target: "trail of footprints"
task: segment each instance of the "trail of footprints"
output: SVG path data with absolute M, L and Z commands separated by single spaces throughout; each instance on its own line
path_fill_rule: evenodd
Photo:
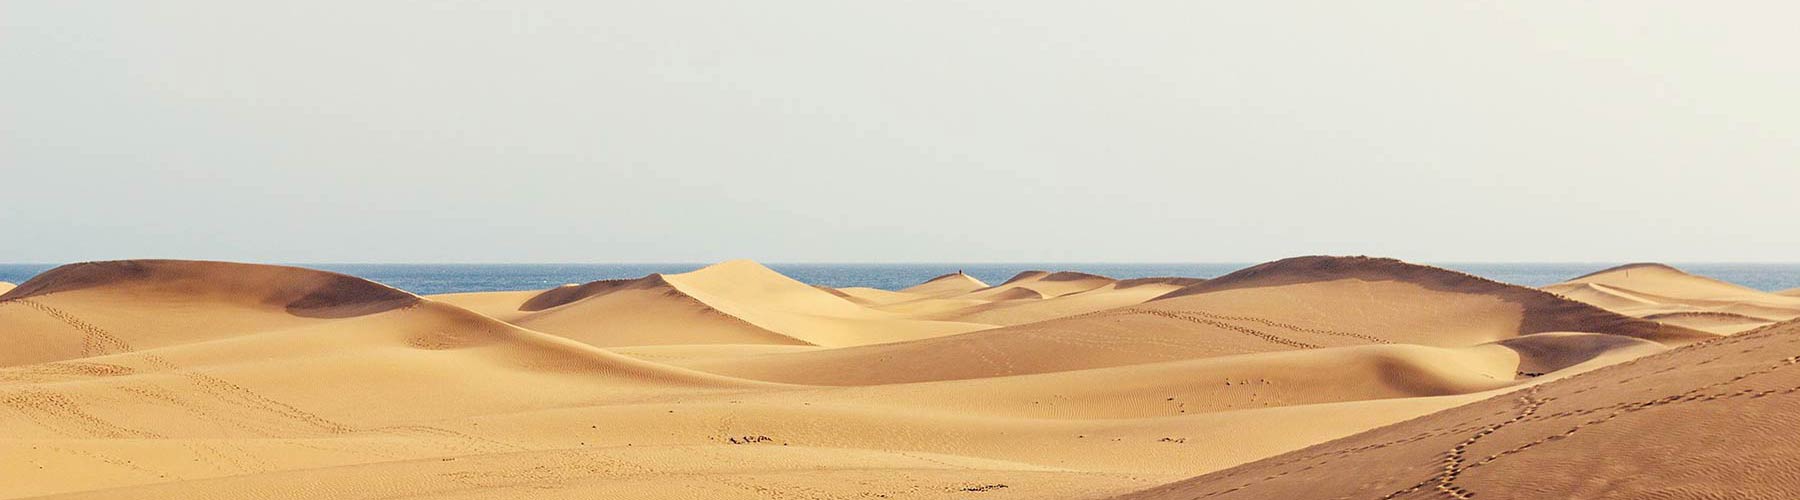
M 1558 399 L 1553 397 L 1536 397 L 1541 386 L 1531 388 L 1519 399 L 1512 416 L 1498 422 L 1472 426 L 1466 421 L 1450 428 L 1427 431 L 1407 438 L 1295 457 L 1270 464 L 1270 468 L 1280 468 L 1302 462 L 1318 461 L 1297 469 L 1290 469 L 1231 487 L 1210 491 L 1195 498 L 1208 498 L 1248 489 L 1259 483 L 1324 466 L 1336 460 L 1370 451 L 1447 435 L 1469 433 L 1468 437 L 1444 451 L 1440 469 L 1431 476 L 1406 488 L 1378 497 L 1389 500 L 1425 489 L 1439 496 L 1458 499 L 1473 499 L 1476 493 L 1455 483 L 1465 471 L 1487 465 L 1543 444 L 1568 438 L 1581 430 L 1611 421 L 1625 414 L 1669 405 L 1740 398 L 1760 398 L 1772 395 L 1800 393 L 1800 385 L 1777 389 L 1722 391 L 1717 389 L 1800 364 L 1800 354 L 1780 359 L 1772 364 L 1676 394 L 1651 399 L 1627 401 L 1598 407 L 1574 409 L 1545 414 L 1538 413 L 1547 404 Z M 1479 441 L 1514 424 L 1546 421 L 1604 413 L 1601 417 L 1581 421 L 1560 432 L 1552 433 L 1482 458 L 1471 463 L 1466 456 L 1467 449 Z M 1722 348 L 1771 334 L 1771 327 L 1690 345 L 1681 349 Z M 1240 468 L 1220 472 L 1221 477 L 1230 477 L 1240 473 Z M 1703 365 L 1723 358 L 1715 355 L 1694 365 Z M 1641 358 L 1614 365 L 1621 367 L 1639 364 Z M 1766 345 L 1738 351 L 1742 354 L 1754 353 Z M 1570 394 L 1578 394 L 1596 388 L 1592 386 L 1574 390 Z M 1800 334 L 1787 339 L 1787 343 L 1800 343 Z M 1642 377 L 1630 377 L 1616 382 L 1623 384 Z M 1665 373 L 1673 370 L 1663 369 L 1652 374 Z
M 1297 349 L 1309 349 L 1323 347 L 1317 344 L 1308 343 L 1235 323 L 1250 323 L 1302 333 L 1318 335 L 1351 338 L 1374 344 L 1392 344 L 1389 340 L 1370 335 L 1320 328 L 1305 327 L 1252 316 L 1225 315 L 1196 310 L 1178 311 L 1170 311 L 1136 308 L 1102 311 L 1072 316 L 1070 318 L 1146 315 L 1197 323 L 1253 336 L 1268 342 Z
M 29 307 L 57 319 L 83 333 L 83 357 L 90 357 L 98 355 L 132 351 L 128 344 L 100 328 L 79 319 L 61 310 L 31 299 L 19 298 L 0 302 L 0 306 L 15 303 Z
M 1519 412 L 1506 420 L 1485 426 L 1444 453 L 1442 468 L 1436 475 L 1410 487 L 1385 495 L 1380 499 L 1389 500 L 1431 486 L 1436 493 L 1456 499 L 1468 499 L 1473 497 L 1474 493 L 1454 483 L 1456 479 L 1472 465 L 1467 465 L 1466 453 L 1468 448 L 1484 438 L 1502 429 L 1531 417 L 1534 413 L 1552 399 L 1535 397 L 1538 387 L 1532 387 L 1518 401 L 1520 408 Z M 1489 457 L 1484 463 L 1498 457 Z
M 1197 310 L 1181 312 L 1185 314 L 1205 317 L 1217 320 L 1230 321 L 1249 322 L 1306 333 L 1353 338 L 1376 344 L 1391 344 L 1392 342 L 1382 338 L 1370 335 L 1319 328 L 1305 327 L 1252 316 L 1239 316 L 1219 315 Z

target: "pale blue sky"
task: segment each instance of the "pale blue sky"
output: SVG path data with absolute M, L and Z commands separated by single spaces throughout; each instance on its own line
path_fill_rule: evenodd
M 0 0 L 0 262 L 50 262 L 129 257 L 171 257 L 291 262 L 696 262 L 742 257 L 771 261 L 1258 261 L 1299 254 L 1378 254 L 1420 261 L 1795 261 L 1800 243 L 1800 116 L 1799 9 L 1787 2 L 1301 2 L 805 1 L 531 2 L 95 2 Z

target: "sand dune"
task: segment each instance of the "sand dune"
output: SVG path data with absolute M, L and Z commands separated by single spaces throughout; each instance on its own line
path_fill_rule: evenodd
M 877 309 L 917 319 L 983 324 L 993 327 L 1021 324 L 1139 304 L 1199 280 L 1165 278 L 1112 281 L 1108 278 L 1095 277 L 1080 286 L 1097 284 L 1102 278 L 1108 281 L 1094 288 L 1048 297 L 1044 293 L 1032 288 L 1020 286 L 986 289 L 964 294 L 922 297 L 901 292 L 884 292 L 889 295 L 876 295 L 862 290 L 839 290 L 840 295 L 857 295 L 861 302 Z
M 490 292 L 441 295 L 432 299 L 454 304 L 524 327 L 563 336 L 601 347 L 714 344 L 746 345 L 789 344 L 837 347 L 878 344 L 935 337 L 1070 316 L 1142 303 L 1200 280 L 1177 278 L 1155 278 L 1120 281 L 1084 273 L 1028 271 L 1001 285 L 989 287 L 969 276 L 953 272 L 901 291 L 854 288 L 836 289 L 806 286 L 747 261 L 725 263 L 678 275 L 654 275 L 639 279 L 599 281 L 534 292 Z
M 1277 306 L 1280 310 L 1311 311 L 1312 315 L 1337 324 L 1364 323 L 1369 335 L 1382 328 L 1386 340 L 1423 343 L 1429 345 L 1455 345 L 1472 341 L 1492 341 L 1517 335 L 1553 331 L 1580 331 L 1608 333 L 1671 343 L 1698 341 L 1711 337 L 1700 332 L 1638 320 L 1547 293 L 1435 267 L 1411 264 L 1391 259 L 1360 257 L 1297 257 L 1255 266 L 1167 294 L 1156 302 L 1166 307 L 1193 306 L 1228 308 Z M 1324 303 L 1334 310 L 1329 311 L 1303 304 L 1310 301 Z M 1348 322 L 1344 318 L 1377 315 L 1383 316 Z M 1430 318 L 1426 321 L 1403 319 L 1399 317 Z M 1267 304 L 1267 300 L 1287 302 L 1283 304 Z
M 548 290 L 417 296 L 358 278 L 290 267 L 182 261 L 129 261 L 65 265 L 0 296 L 0 342 L 21 348 L 0 354 L 0 498 L 802 498 L 1099 498 L 1121 495 L 1317 445 L 1329 447 L 1379 434 L 1394 450 L 1443 440 L 1505 414 L 1520 395 L 1555 394 L 1616 410 L 1646 391 L 1681 390 L 1680 374 L 1712 381 L 1766 355 L 1759 346 L 1796 335 L 1746 334 L 1657 354 L 1713 335 L 1617 314 L 1541 292 L 1391 260 L 1312 257 L 1273 262 L 1211 281 L 1177 279 L 1118 280 L 1080 273 L 1026 273 L 993 288 L 956 273 L 903 291 L 817 289 L 741 260 L 686 273 L 571 285 Z M 1354 470 L 1431 465 L 1437 454 L 1409 462 L 1356 463 Z M 1442 431 L 1399 431 L 1458 414 Z M 1776 395 L 1730 392 L 1718 398 L 1757 401 Z M 1673 356 L 1684 361 L 1672 372 L 1650 361 Z M 1373 483 L 1352 480 L 1323 488 L 1361 488 Z M 1292 477 L 1338 472 L 1300 468 Z M 1172 485 L 1186 489 L 1218 474 Z
M 7 292 L 16 287 L 16 285 L 12 283 L 8 282 L 0 281 L 0 294 L 3 294 Z
M 228 337 L 250 331 L 264 331 L 314 325 L 340 318 L 404 308 L 417 304 L 421 300 L 412 294 L 350 276 L 298 268 L 221 263 L 149 260 L 74 264 L 50 270 L 0 296 L 0 324 L 6 324 L 8 349 L 0 353 L 0 367 L 65 360 Z M 109 332 L 102 325 L 133 325 L 132 329 Z M 87 304 L 99 305 L 77 315 L 76 310 Z
M 1306 257 L 1273 262 L 1175 291 L 1143 304 L 1008 327 L 907 342 L 829 350 L 675 362 L 696 369 L 752 379 L 819 385 L 860 385 L 978 378 L 1086 369 L 1250 353 L 1372 344 L 1407 343 L 1445 347 L 1471 346 L 1541 332 L 1595 332 L 1680 344 L 1713 336 L 1690 329 L 1632 318 L 1532 289 L 1502 284 L 1450 271 L 1383 259 L 1324 257 Z
M 1010 294 L 1015 297 L 1025 297 L 1020 292 L 1029 291 L 1034 298 L 1051 298 L 1095 289 L 1115 282 L 1112 278 L 1085 273 L 1071 272 L 1024 271 L 1016 275 L 1002 284 L 969 292 L 958 297 L 977 299 L 987 299 Z
M 1800 317 L 1800 298 L 1765 292 L 1685 272 L 1663 264 L 1640 263 L 1620 266 L 1578 277 L 1569 281 L 1543 287 L 1548 291 L 1627 315 L 1719 334 L 1734 333 Z
M 543 291 L 524 300 L 513 310 L 498 317 L 517 325 L 562 336 L 600 347 L 650 345 L 724 343 L 747 344 L 788 344 L 811 345 L 805 341 L 762 327 L 726 313 L 694 297 L 658 274 L 639 279 L 603 281 Z M 458 302 L 449 298 L 436 298 L 453 304 Z
M 569 285 L 536 293 L 504 292 L 445 295 L 433 299 L 464 306 L 523 327 L 568 337 L 592 345 L 606 347 L 645 345 L 712 344 L 792 344 L 836 346 L 882 343 L 985 329 L 992 325 L 912 318 L 867 307 L 866 302 L 800 283 L 750 261 L 730 261 L 687 273 L 667 275 L 655 274 L 638 279 L 598 281 L 581 285 Z
M 1142 279 L 1126 281 L 1114 281 L 1094 288 L 1047 298 L 1035 289 L 1017 288 L 993 296 L 994 301 L 946 311 L 928 316 L 949 320 L 1000 325 L 1015 325 L 1129 306 L 1143 303 L 1180 288 L 1190 281 L 1167 279 Z
M 1778 295 L 1793 297 L 1800 297 L 1800 288 L 1795 288 L 1774 292 Z
M 995 414 L 1039 418 L 1141 418 L 1261 408 L 1400 398 L 1472 394 L 1531 382 L 1547 373 L 1562 375 L 1665 350 L 1661 344 L 1612 335 L 1581 333 L 1546 333 L 1464 348 L 1441 348 L 1411 345 L 1370 345 L 1230 356 L 1014 376 L 799 391 L 782 396 L 804 399 L 827 393 L 833 401 L 915 408 L 953 409 L 962 414 Z
M 1800 323 L 1791 322 L 1668 352 L 1540 386 L 1250 464 L 1122 497 L 1135 499 L 1246 498 L 1536 498 L 1787 498 L 1800 489 L 1800 442 L 1791 430 L 1800 424 Z

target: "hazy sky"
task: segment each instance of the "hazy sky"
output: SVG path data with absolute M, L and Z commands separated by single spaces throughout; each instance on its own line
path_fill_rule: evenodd
M 1254 261 L 1300 254 L 1377 254 L 1422 261 L 1800 261 L 1800 10 L 1791 2 L 1262 2 L 842 1 L 481 2 L 0 1 L 0 262 L 50 262 L 129 257 L 171 257 L 290 262 L 690 262 L 742 257 L 771 261 Z

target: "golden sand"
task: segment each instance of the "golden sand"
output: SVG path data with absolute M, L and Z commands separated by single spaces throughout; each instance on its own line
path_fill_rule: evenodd
M 900 291 L 810 287 L 749 261 L 730 261 L 687 273 L 569 285 L 547 290 L 418 296 L 357 278 L 301 268 L 191 261 L 121 261 L 63 266 L 0 294 L 0 498 L 694 498 L 850 499 L 1321 498 L 1467 498 L 1639 497 L 1750 498 L 1796 491 L 1797 360 L 1800 326 L 1784 322 L 1800 315 L 1800 298 L 1750 290 L 1656 265 L 1626 266 L 1536 290 L 1388 259 L 1307 256 L 1264 264 L 1211 280 L 1174 278 L 1123 280 L 1072 272 L 1028 272 L 994 286 L 955 272 Z

